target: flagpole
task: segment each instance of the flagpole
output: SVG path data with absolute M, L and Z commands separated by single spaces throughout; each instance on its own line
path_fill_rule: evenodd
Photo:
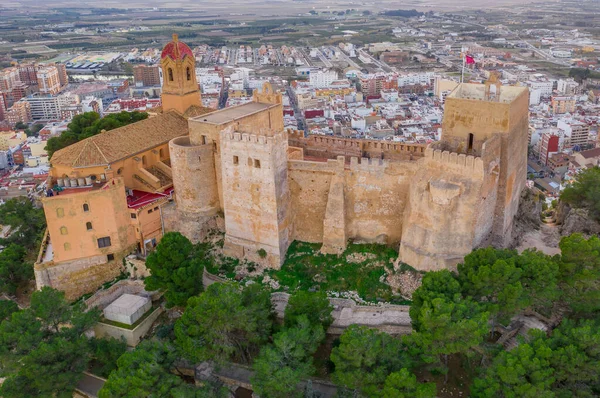
M 464 77 L 465 62 L 466 56 L 463 52 L 462 57 L 462 64 L 461 81 L 459 82 L 463 83 Z

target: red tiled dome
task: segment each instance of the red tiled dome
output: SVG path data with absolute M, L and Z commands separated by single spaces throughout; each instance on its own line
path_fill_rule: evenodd
M 178 37 L 175 33 L 173 36 L 173 41 L 167 44 L 163 49 L 161 55 L 161 59 L 167 58 L 167 56 L 174 60 L 182 60 L 185 56 L 189 56 L 194 57 L 193 53 L 189 46 L 182 42 L 178 41 Z

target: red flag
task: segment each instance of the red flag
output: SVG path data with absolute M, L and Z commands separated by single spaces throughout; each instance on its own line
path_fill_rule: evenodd
M 475 61 L 473 57 L 469 55 L 465 55 L 465 62 L 467 65 L 470 64 L 475 64 Z

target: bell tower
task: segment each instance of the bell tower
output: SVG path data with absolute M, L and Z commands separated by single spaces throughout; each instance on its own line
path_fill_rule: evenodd
M 164 111 L 174 110 L 183 115 L 190 107 L 194 106 L 201 107 L 202 105 L 200 92 L 197 81 L 195 71 L 195 58 L 189 46 L 184 43 L 179 41 L 177 34 L 173 34 L 173 40 L 164 47 L 161 56 L 161 67 L 163 75 L 162 100 L 162 106 Z

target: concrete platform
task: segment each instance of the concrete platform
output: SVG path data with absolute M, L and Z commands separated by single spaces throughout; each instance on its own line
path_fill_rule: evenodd
M 145 297 L 129 294 L 123 294 L 104 309 L 103 313 L 106 319 L 130 325 L 134 324 L 139 319 L 152 307 L 152 303 L 150 299 Z

